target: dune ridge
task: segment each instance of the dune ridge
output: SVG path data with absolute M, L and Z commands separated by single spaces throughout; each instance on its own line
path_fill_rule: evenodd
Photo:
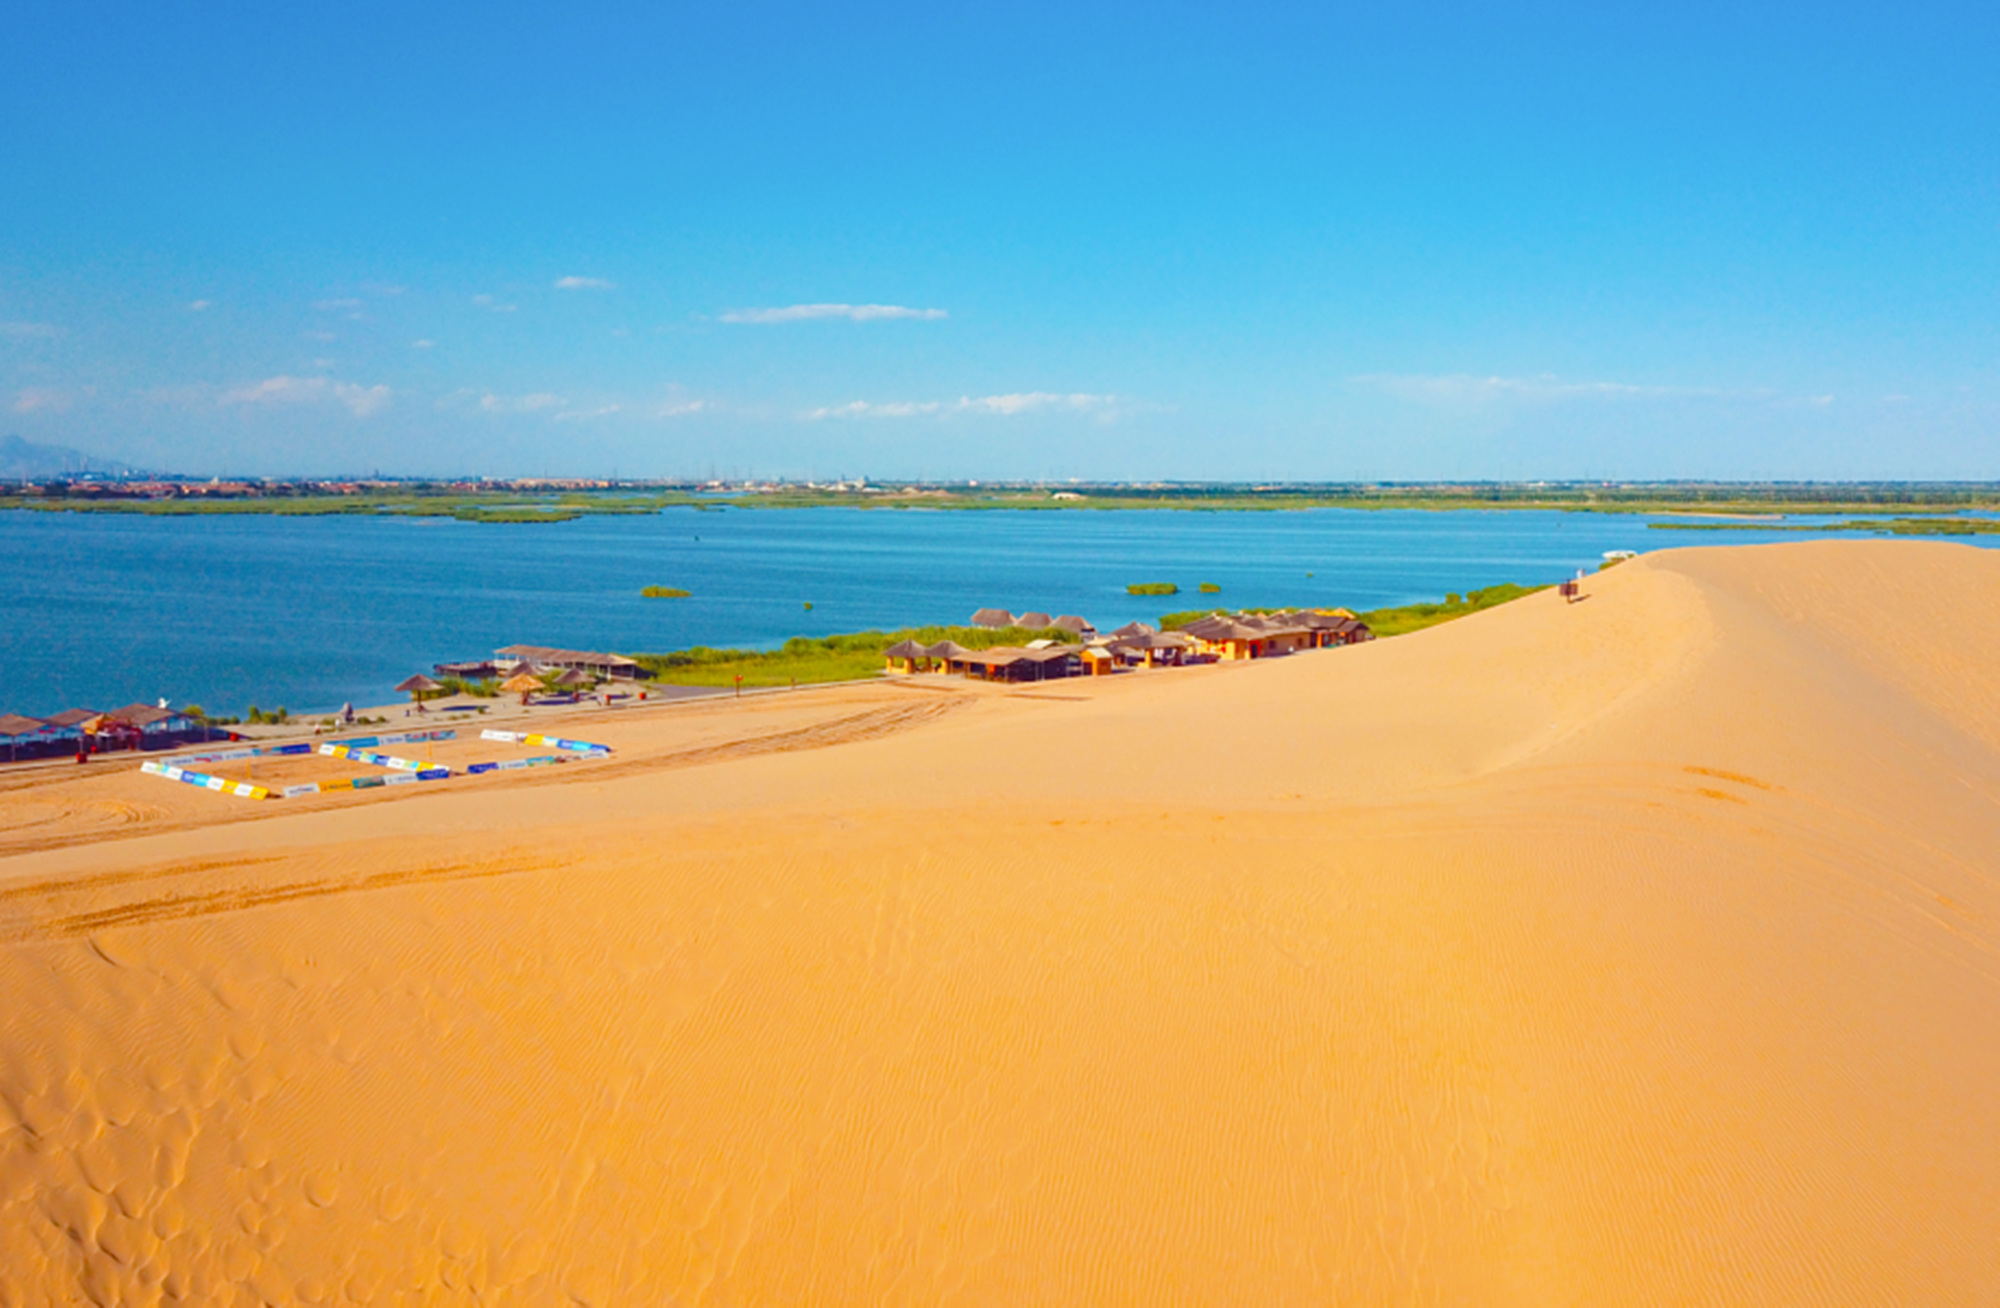
M 373 807 L 348 800 L 224 815 L 210 795 L 162 796 L 141 777 L 0 790 L 0 1003 L 0 1303 L 106 1303 L 1989 1303 L 2000 1278 L 2000 763 L 2000 555 L 1930 542 L 1843 542 L 1664 551 L 1595 577 L 1573 606 L 1550 593 L 1394 641 L 1266 663 L 1018 692 L 869 686 L 806 701 L 601 720 L 619 763 Z

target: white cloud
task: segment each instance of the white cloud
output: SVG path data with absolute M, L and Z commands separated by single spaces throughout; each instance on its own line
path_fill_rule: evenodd
M 706 400 L 693 400 L 691 401 L 668 401 L 654 411 L 655 416 L 662 418 L 686 416 L 702 412 L 711 407 Z
M 899 402 L 877 403 L 855 401 L 844 405 L 824 407 L 810 411 L 805 415 L 808 420 L 859 418 L 899 418 L 941 413 L 945 406 L 938 402 Z
M 574 290 L 605 290 L 614 289 L 614 284 L 607 280 L 597 278 L 580 276 L 565 276 L 557 279 L 554 283 L 555 289 Z
M 357 416 L 367 417 L 389 403 L 390 391 L 386 385 L 378 384 L 371 387 L 363 387 L 353 384 L 339 383 L 334 386 L 335 396 Z
M 472 297 L 472 304 L 497 313 L 511 313 L 519 309 L 517 305 L 498 302 L 491 294 L 480 294 Z
M 12 407 L 13 412 L 24 414 L 39 412 L 63 413 L 69 410 L 73 402 L 73 396 L 63 391 L 45 388 L 27 388 L 19 391 Z
M 351 298 L 337 298 L 314 301 L 312 307 L 316 310 L 324 312 L 351 312 L 358 311 L 362 306 L 362 300 Z
M 965 414 L 1011 416 L 1043 410 L 1108 413 L 1118 402 L 1115 396 L 1078 393 L 1029 392 L 979 397 L 964 397 L 952 402 L 872 402 L 860 401 L 808 411 L 804 416 L 807 420 L 867 418 L 900 418 Z
M 1012 415 L 1051 407 L 1076 411 L 1104 409 L 1114 403 L 1114 397 L 1109 395 L 1075 394 L 1057 394 L 1040 392 L 991 396 L 975 399 L 960 399 L 959 408 L 1006 415 Z
M 617 404 L 609 404 L 597 408 L 585 410 L 570 410 L 553 414 L 553 421 L 560 422 L 586 421 L 615 414 L 621 412 L 621 406 Z
M 435 341 L 428 339 L 419 339 L 411 342 L 411 348 L 425 350 L 430 349 L 435 347 Z
M 13 322 L 0 322 L 0 337 L 18 339 L 52 339 L 62 335 L 64 330 L 51 324 L 32 322 L 15 321 Z
M 938 320 L 948 317 L 946 310 L 931 308 L 915 308 L 893 305 L 866 304 L 860 305 L 823 303 L 733 310 L 720 314 L 722 321 L 731 323 L 772 324 L 833 318 L 842 318 L 857 322 L 892 319 Z
M 203 312 L 211 308 L 213 304 L 212 300 L 204 299 L 198 299 L 189 303 L 187 307 L 191 312 Z
M 326 377 L 295 377 L 282 375 L 223 391 L 217 402 L 222 405 L 264 406 L 275 405 L 295 405 L 336 402 L 346 407 L 358 417 L 367 417 L 386 406 L 392 393 L 387 385 L 364 386 L 354 383 L 336 381 Z
M 479 407 L 487 413 L 533 413 L 563 407 L 564 401 L 562 397 L 553 393 L 543 392 L 510 397 L 487 393 L 479 400 Z

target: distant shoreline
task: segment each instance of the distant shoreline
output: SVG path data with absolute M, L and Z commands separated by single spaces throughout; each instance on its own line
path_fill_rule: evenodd
M 139 481 L 72 482 L 51 480 L 0 496 L 0 509 L 163 516 L 239 515 L 423 517 L 496 525 L 544 525 L 601 515 L 651 515 L 673 507 L 702 511 L 831 507 L 947 511 L 1298 511 L 1312 509 L 1457 511 L 1502 510 L 1674 515 L 1732 522 L 1781 519 L 1793 515 L 1941 515 L 2000 510 L 2000 483 L 1531 483 L 1123 484 L 745 483 L 681 484 L 606 482 L 330 482 L 313 480 L 252 482 Z

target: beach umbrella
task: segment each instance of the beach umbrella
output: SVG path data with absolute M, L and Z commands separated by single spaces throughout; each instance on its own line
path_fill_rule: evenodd
M 594 678 L 588 673 L 578 668 L 571 668 L 565 670 L 553 679 L 553 684 L 558 686 L 575 688 L 580 687 L 586 687 L 594 684 Z
M 414 704 L 421 710 L 423 694 L 444 689 L 440 683 L 422 674 L 416 674 L 399 683 L 394 689 L 398 692 L 406 692 L 412 695 Z
M 519 693 L 522 697 L 522 704 L 527 705 L 530 694 L 542 688 L 540 679 L 525 669 L 517 672 L 502 683 L 500 688 L 507 693 Z

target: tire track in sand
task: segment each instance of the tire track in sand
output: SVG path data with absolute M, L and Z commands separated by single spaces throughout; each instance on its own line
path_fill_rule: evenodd
M 545 855 L 474 861 L 455 860 L 353 875 L 331 874 L 278 881 L 233 881 L 218 885 L 215 879 L 292 861 L 278 854 L 197 863 L 0 886 L 0 905 L 20 915 L 0 915 L 0 943 L 84 936 L 105 930 L 163 920 L 202 917 L 313 898 L 424 883 L 474 879 L 558 868 L 576 860 Z M 528 784 L 544 784 L 712 764 L 740 758 L 829 747 L 893 735 L 932 722 L 972 702 L 970 696 L 866 711 L 811 725 L 662 754 L 596 764 L 576 774 L 528 775 Z M 102 892 L 115 888 L 135 895 L 119 902 L 66 911 L 58 906 L 83 892 Z
M 562 770 L 529 772 L 519 784 L 554 784 L 706 765 L 762 755 L 816 749 L 877 739 L 915 729 L 962 709 L 974 701 L 971 695 L 960 695 L 953 698 L 884 707 L 801 727 L 655 755 L 618 758 L 590 764 L 587 770 L 572 773 Z
M 894 704 L 798 727 L 658 754 L 622 756 L 576 768 L 568 767 L 499 774 L 511 785 L 564 784 L 724 762 L 739 758 L 828 747 L 880 738 L 915 729 L 969 706 L 975 697 L 961 693 L 931 701 Z M 231 801 L 231 806 L 178 814 L 152 806 L 117 805 L 125 811 L 115 826 L 98 823 L 82 828 L 63 829 L 57 824 L 75 815 L 69 810 L 37 816 L 32 826 L 0 833 L 0 858 L 120 839 L 268 819 L 292 810 Z M 456 779 L 434 787 L 404 787 L 320 798 L 314 810 L 410 801 L 460 793 Z
M 209 863 L 194 869 L 184 867 L 121 879 L 136 889 L 172 882 L 174 889 L 105 906 L 66 912 L 30 913 L 12 921 L 0 921 L 0 944 L 88 936 L 100 931 L 170 919 L 194 918 L 326 896 L 385 889 L 415 884 L 477 879 L 562 868 L 578 860 L 561 856 L 539 855 L 485 860 L 453 860 L 353 875 L 329 874 L 274 883 L 199 884 L 200 874 L 238 870 L 284 860 L 267 856 Z M 7 888 L 6 899 L 19 902 L 38 895 L 53 899 L 67 898 L 80 887 L 104 884 L 93 877 L 84 881 L 60 880 Z

